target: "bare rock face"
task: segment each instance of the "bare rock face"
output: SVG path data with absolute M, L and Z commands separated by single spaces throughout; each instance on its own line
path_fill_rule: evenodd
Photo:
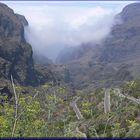
M 4 4 L 0 3 L 0 79 L 4 79 L 9 80 L 11 75 L 13 75 L 13 77 L 17 83 L 24 85 L 36 85 L 37 83 L 36 75 L 35 74 L 33 61 L 32 56 L 32 49 L 30 45 L 25 41 L 24 34 L 24 26 L 28 25 L 28 23 L 25 18 L 25 17 L 14 13 L 14 11 Z
M 57 81 L 54 75 L 51 71 L 49 64 L 43 63 L 43 64 L 48 66 L 43 66 L 39 64 L 38 65 L 34 65 L 33 58 L 33 52 L 30 44 L 27 43 L 24 37 L 24 26 L 28 26 L 28 23 L 24 16 L 17 14 L 15 14 L 13 10 L 8 7 L 7 5 L 0 3 L 0 95 L 8 95 L 9 98 L 11 98 L 13 94 L 13 90 L 11 86 L 11 80 L 10 78 L 12 74 L 14 81 L 15 85 L 30 86 L 39 86 L 37 85 L 43 84 L 50 81 Z
M 25 17 L 25 16 L 17 14 L 16 15 L 19 20 L 24 26 L 28 26 L 28 22 Z

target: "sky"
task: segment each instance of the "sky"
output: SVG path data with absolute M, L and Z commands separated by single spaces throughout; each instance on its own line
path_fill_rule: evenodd
M 25 37 L 27 41 L 32 45 L 33 51 L 35 53 L 37 53 L 43 56 L 46 56 L 51 59 L 55 60 L 62 49 L 68 47 L 74 47 L 78 46 L 83 43 L 91 42 L 95 43 L 99 43 L 110 33 L 111 27 L 115 24 L 114 20 L 114 16 L 121 11 L 123 7 L 130 3 L 132 3 L 135 1 L 78 1 L 73 1 L 69 2 L 61 1 L 37 1 L 39 2 L 31 1 L 2 1 L 15 11 L 14 12 L 25 16 L 30 26 L 25 27 Z

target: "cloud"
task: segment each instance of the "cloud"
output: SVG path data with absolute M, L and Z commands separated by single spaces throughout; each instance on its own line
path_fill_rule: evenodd
M 26 39 L 32 46 L 34 52 L 48 57 L 54 60 L 57 56 L 60 51 L 65 47 L 76 46 L 80 45 L 81 43 L 90 42 L 94 42 L 98 43 L 109 33 L 111 28 L 113 24 L 113 19 L 114 17 L 126 3 L 121 3 L 121 5 L 116 6 L 111 3 L 108 3 L 104 5 L 99 2 L 89 2 L 85 3 L 79 2 L 71 2 L 71 4 L 67 4 L 64 2 L 61 3 L 57 2 L 21 2 L 23 3 L 18 2 L 10 3 L 6 3 L 18 13 L 25 15 L 25 16 L 29 23 L 29 27 L 25 27 L 25 35 Z M 110 4 L 113 6 L 108 5 Z

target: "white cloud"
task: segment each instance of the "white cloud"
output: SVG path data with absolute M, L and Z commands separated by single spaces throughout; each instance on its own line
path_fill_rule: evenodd
M 108 3 L 104 6 L 99 2 L 68 2 L 72 4 L 69 4 L 69 5 L 64 2 L 61 3 L 57 2 L 22 2 L 23 3 L 17 2 L 7 2 L 8 5 L 16 11 L 17 13 L 25 15 L 25 16 L 29 23 L 29 27 L 27 28 L 26 29 L 26 37 L 32 46 L 34 51 L 38 52 L 49 57 L 50 58 L 55 59 L 60 50 L 64 47 L 70 46 L 74 46 L 79 45 L 84 42 L 88 42 L 90 41 L 94 42 L 98 42 L 102 40 L 109 32 L 113 23 L 113 19 L 114 15 L 118 13 L 123 6 L 127 4 L 127 2 L 115 7 L 115 3 Z M 107 7 L 108 5 L 109 4 L 113 5 L 110 7 Z

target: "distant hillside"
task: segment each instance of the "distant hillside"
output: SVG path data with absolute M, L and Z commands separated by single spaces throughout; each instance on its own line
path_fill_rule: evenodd
M 120 24 L 118 24 L 113 27 L 111 32 L 110 37 L 107 38 L 103 46 L 104 46 L 104 49 L 100 57 L 100 61 L 109 62 L 115 62 L 126 61 L 130 60 L 135 59 L 138 57 L 139 57 L 140 51 L 140 42 L 139 44 L 140 38 L 140 23 L 139 25 L 140 19 L 140 3 L 133 3 L 135 4 L 131 4 L 125 7 L 119 15 L 120 17 L 121 15 L 122 23 Z
M 89 42 L 90 46 L 90 48 L 87 42 L 84 47 L 87 49 L 83 49 L 83 47 L 84 46 L 78 47 L 77 51 L 73 51 L 73 53 L 69 53 L 59 56 L 61 59 L 60 63 L 64 63 L 67 64 L 68 70 L 69 68 L 71 78 L 73 83 L 74 83 L 75 87 L 80 88 L 88 87 L 89 89 L 92 88 L 100 86 L 105 87 L 103 86 L 108 87 L 116 85 L 116 86 L 120 84 L 121 82 L 129 80 L 136 79 L 140 77 L 140 42 L 140 3 L 132 3 L 134 4 L 130 4 L 124 8 L 120 14 L 116 15 L 116 19 L 121 19 L 121 22 L 116 24 L 113 26 L 110 34 L 101 45 L 96 46 Z

